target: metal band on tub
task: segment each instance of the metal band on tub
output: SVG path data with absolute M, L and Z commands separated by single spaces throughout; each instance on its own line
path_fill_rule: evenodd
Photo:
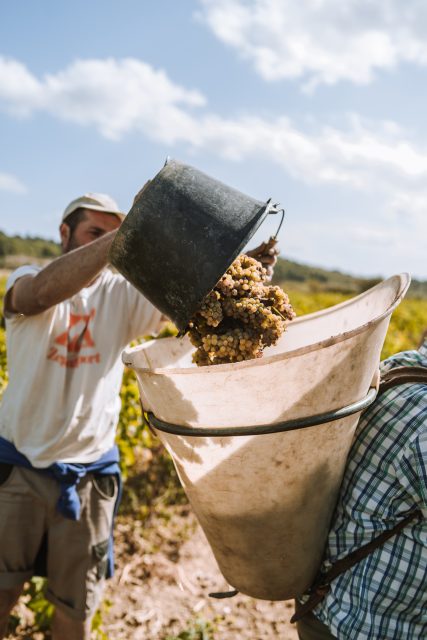
M 149 412 L 146 415 L 151 426 L 160 431 L 180 436 L 207 437 L 224 437 L 258 435 L 263 435 L 290 431 L 314 426 L 338 420 L 362 411 L 368 408 L 375 400 L 378 392 L 376 388 L 370 388 L 367 395 L 362 399 L 338 409 L 328 412 L 281 422 L 265 425 L 259 425 L 217 428 L 209 427 L 205 428 L 197 427 L 191 427 L 169 423 L 159 419 L 153 413 Z

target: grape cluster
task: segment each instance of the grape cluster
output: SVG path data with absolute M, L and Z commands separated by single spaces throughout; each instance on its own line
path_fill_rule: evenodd
M 196 349 L 192 360 L 199 366 L 230 363 L 261 357 L 264 348 L 275 344 L 285 330 L 287 325 L 295 316 L 287 294 L 279 287 L 266 285 L 267 272 L 258 261 L 243 254 L 235 260 L 210 293 L 205 298 L 200 308 L 191 320 L 189 327 L 189 337 Z
M 213 290 L 206 296 L 198 312 L 201 317 L 205 319 L 207 325 L 214 327 L 217 327 L 223 319 L 223 313 L 221 304 L 220 299 L 220 292 Z

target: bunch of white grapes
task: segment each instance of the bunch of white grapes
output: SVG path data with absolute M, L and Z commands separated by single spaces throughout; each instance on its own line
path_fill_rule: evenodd
M 230 363 L 261 357 L 264 348 L 275 344 L 282 335 L 287 325 L 295 316 L 287 294 L 280 287 L 266 285 L 267 272 L 260 262 L 243 254 L 235 260 L 210 293 L 205 298 L 200 308 L 191 320 L 189 327 L 189 337 L 196 349 L 192 360 L 199 366 Z

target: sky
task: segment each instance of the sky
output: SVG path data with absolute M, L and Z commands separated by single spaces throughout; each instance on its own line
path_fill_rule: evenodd
M 427 279 L 426 239 L 427 235 L 427 3 L 423 0 L 183 0 L 75 0 L 71 3 L 46 0 L 37 2 L 0 0 L 0 229 L 9 234 L 36 235 L 57 240 L 61 213 L 70 201 L 86 192 L 108 192 L 125 212 L 144 183 L 158 173 L 168 156 L 189 164 L 258 200 L 280 202 L 287 212 L 279 237 L 282 257 L 358 275 L 386 276 L 405 271 L 420 279 Z M 278 216 L 269 216 L 253 239 L 252 245 L 276 233 Z

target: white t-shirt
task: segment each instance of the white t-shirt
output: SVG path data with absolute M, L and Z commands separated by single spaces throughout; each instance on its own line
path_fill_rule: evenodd
M 119 394 L 123 371 L 121 352 L 131 340 L 157 330 L 162 314 L 120 275 L 105 269 L 91 286 L 83 289 L 73 297 L 35 316 L 11 315 L 6 319 L 6 334 L 9 375 L 9 382 L 0 405 L 0 436 L 14 443 L 17 449 L 27 457 L 35 467 L 44 468 L 57 461 L 86 463 L 94 461 L 114 445 L 115 432 L 121 405 Z M 39 267 L 25 266 L 14 271 L 7 281 L 7 289 L 11 288 L 19 277 L 38 273 Z

